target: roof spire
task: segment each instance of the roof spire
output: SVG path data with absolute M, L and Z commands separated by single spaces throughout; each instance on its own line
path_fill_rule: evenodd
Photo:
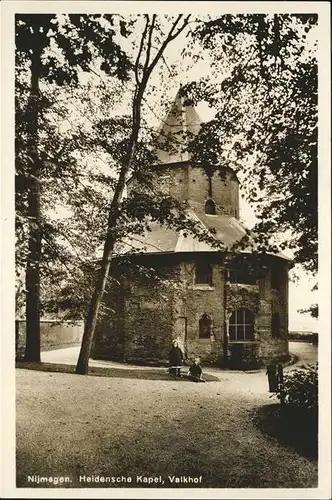
M 156 153 L 160 164 L 181 162 L 189 160 L 188 145 L 191 139 L 198 134 L 201 124 L 201 120 L 189 99 L 183 95 L 183 86 L 181 83 L 179 89 L 169 110 L 162 122 L 159 130 L 158 149 Z

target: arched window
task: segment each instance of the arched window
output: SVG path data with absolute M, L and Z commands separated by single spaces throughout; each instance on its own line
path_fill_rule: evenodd
M 216 213 L 216 207 L 214 201 L 212 199 L 208 199 L 205 204 L 205 212 L 206 214 L 215 215 Z
M 272 316 L 271 326 L 272 336 L 276 338 L 279 338 L 280 336 L 280 317 L 278 313 L 274 313 Z
M 249 341 L 254 339 L 254 319 L 253 315 L 249 310 L 244 308 L 240 308 L 232 313 L 230 318 L 229 327 L 229 337 L 230 341 Z
M 204 313 L 200 319 L 199 322 L 199 338 L 210 338 L 211 332 L 211 319 L 209 315 L 205 313 Z

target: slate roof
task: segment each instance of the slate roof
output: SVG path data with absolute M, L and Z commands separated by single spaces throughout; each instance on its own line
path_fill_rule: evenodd
M 190 160 L 190 155 L 187 150 L 188 144 L 193 137 L 197 135 L 200 129 L 202 121 L 194 108 L 188 99 L 181 96 L 181 91 L 179 90 L 168 112 L 164 118 L 159 129 L 159 148 L 155 151 L 158 158 L 158 163 L 163 164 L 182 162 Z M 165 144 L 167 139 L 167 147 Z
M 156 222 L 151 222 L 150 227 L 151 231 L 147 231 L 142 235 L 137 235 L 124 241 L 120 248 L 116 248 L 117 255 L 132 254 L 137 252 L 145 254 L 201 252 L 215 252 L 217 249 L 206 242 L 200 241 L 191 234 L 184 236 L 183 231 L 178 231 L 167 228 Z M 188 210 L 188 215 L 198 222 L 205 228 L 213 227 L 216 231 L 216 238 L 228 247 L 241 239 L 246 233 L 244 226 L 234 217 L 226 215 L 217 215 L 197 214 L 191 210 Z M 275 255 L 286 260 L 291 260 L 284 253 L 279 253 Z M 250 253 L 252 248 L 243 249 L 243 253 Z

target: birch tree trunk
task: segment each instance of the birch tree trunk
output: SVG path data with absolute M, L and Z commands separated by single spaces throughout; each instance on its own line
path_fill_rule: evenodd
M 139 136 L 141 121 L 141 106 L 145 91 L 152 71 L 163 56 L 164 51 L 171 41 L 175 39 L 183 30 L 187 26 L 190 16 L 185 17 L 180 27 L 179 25 L 183 15 L 178 16 L 164 41 L 161 45 L 155 56 L 151 59 L 152 40 L 154 32 L 156 19 L 156 15 L 152 15 L 152 19 L 147 15 L 145 15 L 146 22 L 141 39 L 140 46 L 135 66 L 135 73 L 136 85 L 132 107 L 132 128 L 129 140 L 128 151 L 127 157 L 121 168 L 113 198 L 111 203 L 108 222 L 108 229 L 104 247 L 101 266 L 89 307 L 85 323 L 82 343 L 76 368 L 76 373 L 84 375 L 88 373 L 90 354 L 99 310 L 109 274 L 113 252 L 116 241 L 116 230 L 120 207 L 121 202 L 127 179 L 135 154 Z M 141 58 L 144 53 L 145 58 L 143 63 L 141 63 Z

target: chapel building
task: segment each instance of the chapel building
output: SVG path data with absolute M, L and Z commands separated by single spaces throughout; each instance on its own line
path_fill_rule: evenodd
M 259 255 L 250 248 L 242 250 L 231 256 L 183 231 L 176 231 L 151 222 L 150 230 L 130 241 L 130 245 L 115 257 L 113 269 L 120 268 L 123 263 L 157 270 L 162 279 L 154 280 L 134 275 L 120 278 L 106 291 L 104 302 L 110 313 L 103 314 L 97 326 L 92 357 L 99 359 L 110 359 L 128 362 L 161 363 L 167 362 L 169 349 L 173 339 L 177 339 L 189 363 L 193 357 L 199 356 L 203 363 L 212 363 L 236 369 L 252 369 L 271 362 L 281 362 L 288 359 L 288 272 L 291 262 L 284 254 L 269 254 Z M 196 165 L 181 141 L 171 149 L 162 147 L 157 151 L 158 163 L 155 167 L 155 182 L 158 189 L 187 204 L 190 217 L 203 227 L 214 228 L 216 238 L 229 248 L 247 233 L 239 218 L 239 181 L 235 172 L 230 167 L 220 168 L 211 166 L 208 170 Z M 160 128 L 161 137 L 197 135 L 202 123 L 193 106 L 178 93 Z M 128 192 L 137 187 L 135 179 L 130 179 L 127 185 Z

